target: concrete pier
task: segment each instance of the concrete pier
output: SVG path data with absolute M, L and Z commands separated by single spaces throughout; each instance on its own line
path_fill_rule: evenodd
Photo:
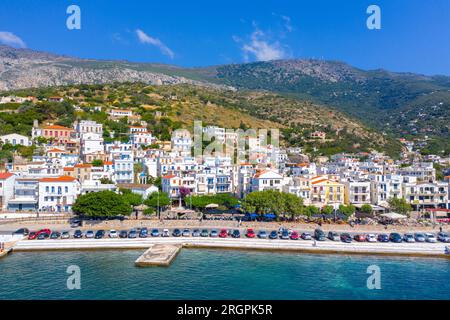
M 140 267 L 153 266 L 169 266 L 172 261 L 176 256 L 180 250 L 182 246 L 178 244 L 155 244 L 150 248 L 135 261 L 135 265 Z

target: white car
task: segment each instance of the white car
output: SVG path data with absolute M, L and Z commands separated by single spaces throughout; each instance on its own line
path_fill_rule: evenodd
M 168 229 L 163 229 L 162 236 L 163 237 L 170 237 L 170 233 Z
M 94 238 L 94 232 L 92 230 L 88 230 L 85 234 L 85 238 Z
M 432 243 L 436 243 L 437 241 L 437 240 L 434 234 L 428 233 L 425 234 L 426 240 L 426 242 Z
M 107 235 L 111 238 L 116 238 L 118 237 L 118 233 L 117 231 L 113 229 L 114 230 L 111 230 L 109 231 L 109 235 Z
M 366 238 L 367 242 L 377 242 L 377 238 L 375 234 L 367 234 Z

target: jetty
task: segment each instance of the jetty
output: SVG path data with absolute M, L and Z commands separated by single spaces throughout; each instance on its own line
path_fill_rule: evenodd
M 182 244 L 156 244 L 151 247 L 145 252 L 135 261 L 135 265 L 140 267 L 153 266 L 169 266 L 170 264 L 179 252 L 182 247 Z

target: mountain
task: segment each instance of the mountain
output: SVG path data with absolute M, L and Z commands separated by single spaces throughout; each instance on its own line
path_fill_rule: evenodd
M 143 82 L 151 84 L 172 84 L 187 83 L 199 85 L 216 86 L 221 86 L 215 84 L 198 81 L 194 79 L 190 79 L 174 74 L 170 76 L 170 66 L 164 67 L 165 73 L 158 72 L 160 67 L 156 64 L 141 64 L 131 63 L 124 61 L 108 61 L 74 58 L 66 56 L 62 56 L 26 49 L 18 49 L 7 46 L 0 45 L 0 92 L 15 89 L 35 87 L 53 86 L 73 84 L 94 84 L 115 82 Z
M 428 76 L 409 73 L 397 73 L 384 70 L 362 70 L 341 62 L 309 59 L 283 60 L 193 68 L 189 68 L 160 64 L 82 59 L 56 55 L 25 49 L 16 49 L 0 45 L 0 91 L 31 87 L 54 86 L 73 84 L 98 84 L 116 82 L 141 82 L 151 84 L 189 84 L 211 88 L 229 90 L 270 92 L 298 100 L 305 104 L 311 103 L 343 113 L 385 133 L 410 139 L 429 139 L 427 153 L 450 154 L 450 77 L 442 76 Z M 288 116 L 291 112 L 297 114 L 299 110 L 294 110 L 280 106 L 264 113 L 266 117 L 280 116 L 281 110 Z

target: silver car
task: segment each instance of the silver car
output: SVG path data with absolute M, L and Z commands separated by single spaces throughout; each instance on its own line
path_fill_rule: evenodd
M 432 243 L 436 243 L 437 241 L 436 236 L 434 234 L 430 233 L 426 233 L 425 235 L 426 239 L 426 242 Z

